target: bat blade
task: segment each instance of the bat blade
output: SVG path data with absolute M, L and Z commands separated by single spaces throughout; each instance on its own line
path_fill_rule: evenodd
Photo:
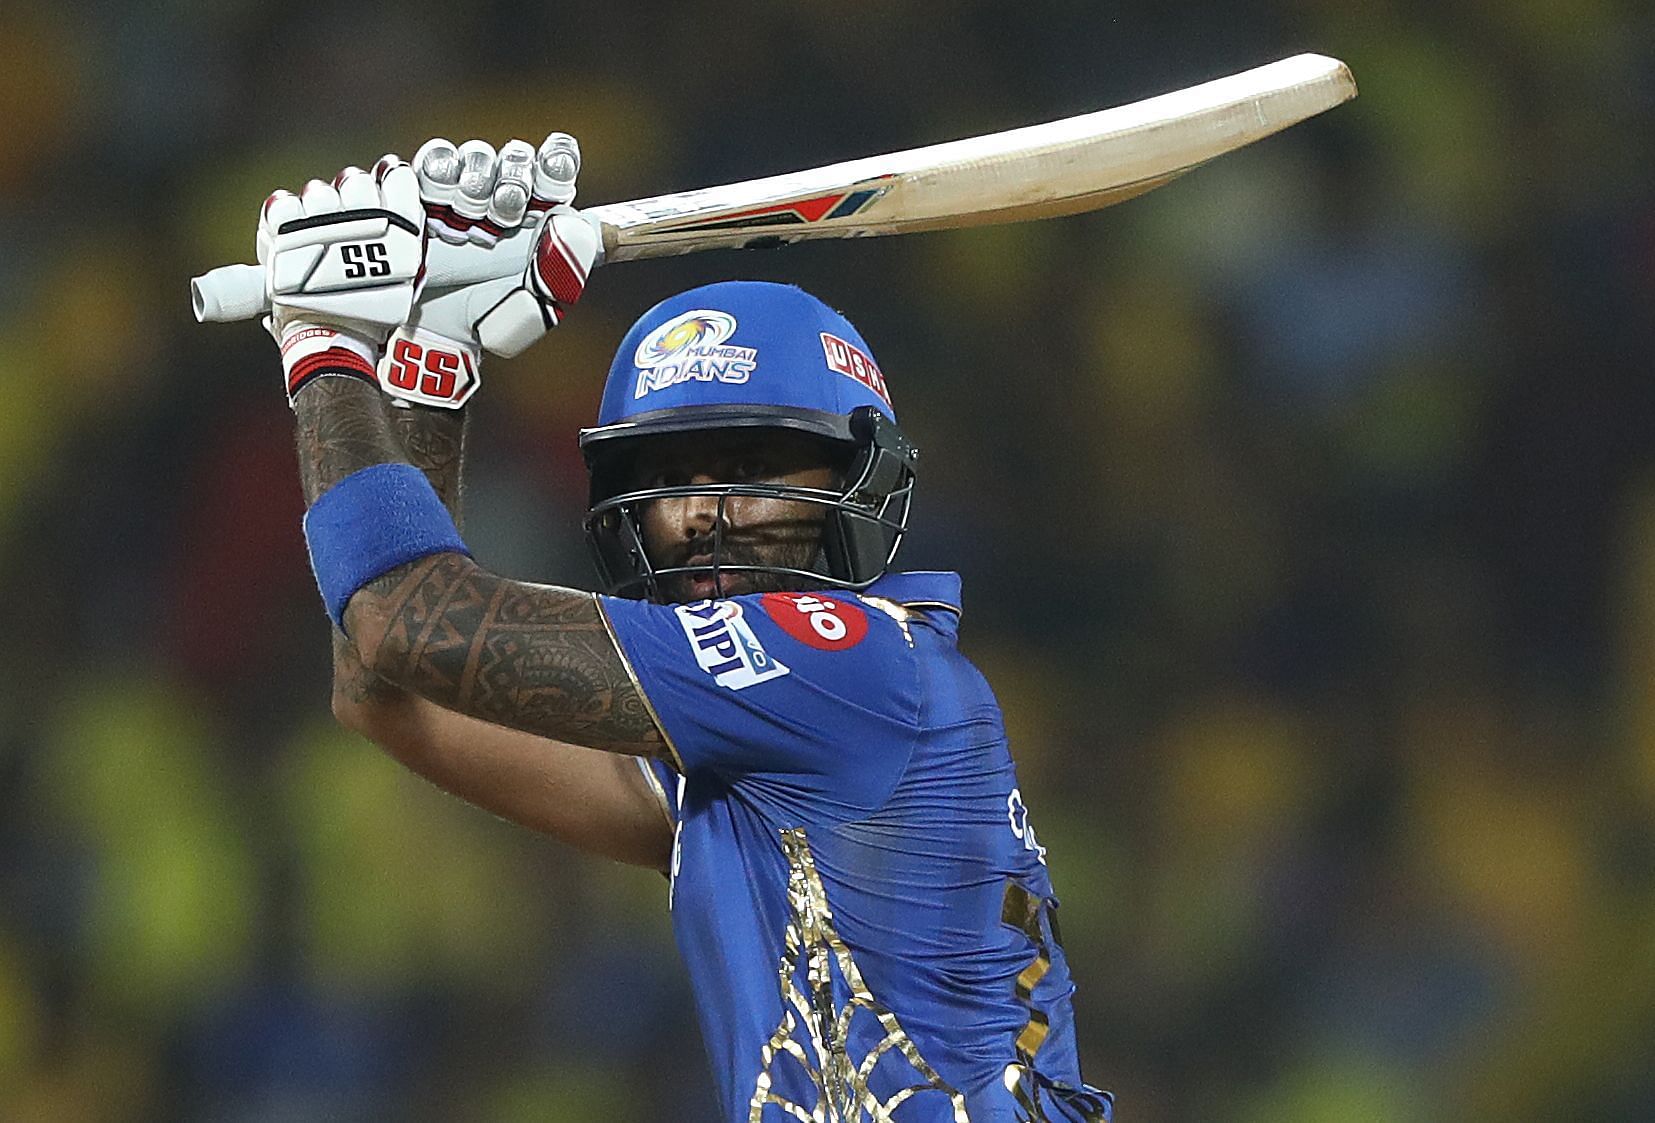
M 1343 62 L 1322 55 L 1304 54 L 1202 84 L 1115 108 L 1002 132 L 765 178 L 585 209 L 580 213 L 600 230 L 606 263 L 667 256 L 720 248 L 751 248 L 817 239 L 862 237 L 1047 218 L 1100 209 L 1143 194 L 1226 152 L 1233 151 L 1354 98 L 1356 82 Z M 431 244 L 426 259 L 428 291 L 518 274 L 530 259 L 534 233 L 520 230 L 491 248 Z M 260 267 L 231 265 L 192 280 L 192 299 L 198 321 L 250 319 L 268 309 Z
M 1240 148 L 1355 97 L 1355 82 L 1345 64 L 1325 56 L 1306 54 L 1128 105 L 1023 128 L 735 184 L 598 207 L 585 212 L 605 224 L 606 259 L 614 261 L 823 238 L 858 237 L 1046 218 L 1102 208 L 1142 194 L 1224 153 Z

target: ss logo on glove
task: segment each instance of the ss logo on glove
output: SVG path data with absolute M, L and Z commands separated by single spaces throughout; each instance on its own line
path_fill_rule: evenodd
M 344 277 L 348 280 L 362 279 L 366 277 L 381 278 L 389 276 L 392 269 L 386 246 L 379 242 L 365 243 L 346 243 L 339 248 L 344 265 Z
M 479 384 L 475 363 L 467 350 L 438 335 L 404 327 L 393 334 L 379 373 L 383 389 L 400 399 L 443 408 L 457 408 L 465 403 Z

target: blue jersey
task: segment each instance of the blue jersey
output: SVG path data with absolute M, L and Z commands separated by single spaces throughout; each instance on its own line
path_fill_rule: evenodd
M 678 606 L 602 598 L 614 634 L 667 740 L 672 766 L 645 764 L 676 825 L 670 891 L 675 937 L 691 976 L 724 1119 L 749 1123 L 789 1120 L 997 1123 L 1110 1119 L 1109 1097 L 1082 1085 L 1073 1027 L 1070 976 L 1054 921 L 1057 902 L 1016 778 L 997 704 L 983 677 L 956 648 L 960 581 L 954 574 L 890 574 L 864 593 L 766 593 Z

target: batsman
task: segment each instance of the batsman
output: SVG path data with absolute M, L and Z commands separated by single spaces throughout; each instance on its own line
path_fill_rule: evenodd
M 334 714 L 412 770 L 477 805 L 589 852 L 667 872 L 674 934 L 692 983 L 722 1116 L 731 1123 L 1109 1121 L 1112 1097 L 1082 1082 L 1056 899 L 991 688 L 957 648 L 961 584 L 956 574 L 892 570 L 911 507 L 918 452 L 899 427 L 885 378 L 865 341 L 844 317 L 796 287 L 734 280 L 670 296 L 637 320 L 615 354 L 595 425 L 579 435 L 592 486 L 586 525 L 601 593 L 507 580 L 474 561 L 459 530 L 466 402 L 479 390 L 483 352 L 514 356 L 546 334 L 579 299 L 602 242 L 572 207 L 580 149 L 565 133 L 542 144 L 428 141 L 408 164 L 393 156 L 265 201 L 256 240 L 297 434 L 311 563 L 334 630 Z M 424 249 L 434 237 L 484 252 L 527 222 L 538 233 L 528 268 L 516 276 L 438 291 L 422 287 Z

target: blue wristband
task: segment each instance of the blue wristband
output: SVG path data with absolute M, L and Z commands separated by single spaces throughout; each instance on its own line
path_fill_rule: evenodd
M 422 472 L 408 464 L 386 463 L 363 468 L 340 481 L 317 499 L 303 519 L 313 572 L 330 617 L 342 631 L 345 607 L 358 590 L 387 572 L 416 559 L 447 551 L 471 556 L 450 515 Z

